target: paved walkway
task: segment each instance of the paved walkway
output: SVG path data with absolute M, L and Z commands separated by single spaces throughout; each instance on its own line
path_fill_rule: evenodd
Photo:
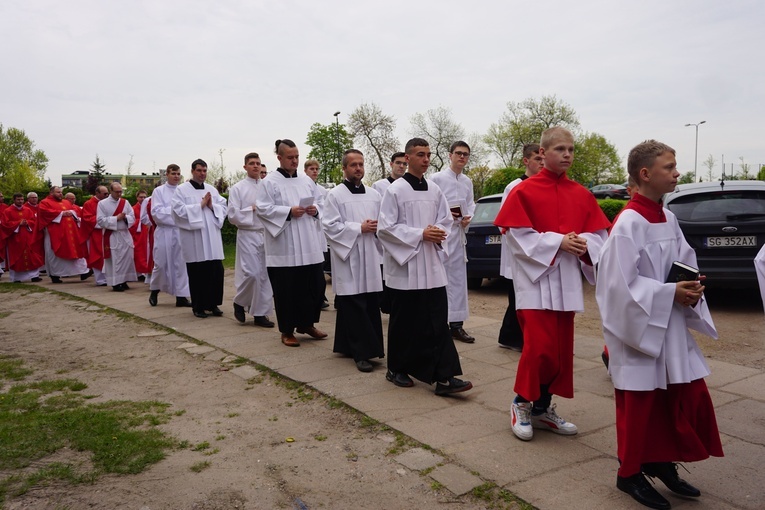
M 472 317 L 465 326 L 477 339 L 473 345 L 457 343 L 465 377 L 474 383 L 474 390 L 453 398 L 435 397 L 433 388 L 417 381 L 414 388 L 397 388 L 384 379 L 385 367 L 380 364 L 371 375 L 358 372 L 353 362 L 332 353 L 335 313 L 332 307 L 323 313 L 319 327 L 331 334 L 326 341 L 305 340 L 299 348 L 282 347 L 277 329 L 268 330 L 234 321 L 232 309 L 233 271 L 227 271 L 223 318 L 194 319 L 189 308 L 176 308 L 172 297 L 161 293 L 157 307 L 148 306 L 149 287 L 135 282 L 129 292 L 118 293 L 70 278 L 60 285 L 41 284 L 165 325 L 217 348 L 268 367 L 288 377 L 307 384 L 412 437 L 443 452 L 449 459 L 428 474 L 458 495 L 488 481 L 508 490 L 541 509 L 599 510 L 643 508 L 615 488 L 616 469 L 613 389 L 600 358 L 603 339 L 576 335 L 574 372 L 576 396 L 573 400 L 557 399 L 559 413 L 577 425 L 580 434 L 568 438 L 539 430 L 528 444 L 515 438 L 510 428 L 508 411 L 519 353 L 497 348 L 496 337 L 502 317 Z M 711 360 L 712 375 L 707 379 L 716 408 L 726 457 L 687 465 L 690 473 L 680 474 L 702 490 L 703 496 L 698 500 L 684 500 L 659 487 L 675 508 L 700 509 L 765 509 L 765 371 Z M 410 469 L 419 470 L 438 465 L 444 459 L 415 448 L 396 459 Z M 326 291 L 332 300 L 330 285 Z

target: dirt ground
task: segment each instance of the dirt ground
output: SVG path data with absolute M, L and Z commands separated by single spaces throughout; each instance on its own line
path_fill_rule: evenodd
M 711 313 L 720 338 L 716 341 L 700 334 L 695 336 L 706 357 L 744 366 L 761 369 L 765 367 L 765 316 L 760 295 L 758 289 L 708 291 L 706 295 Z M 470 291 L 470 302 L 471 314 L 486 317 L 502 317 L 507 305 L 505 281 L 499 280 L 485 280 L 480 290 Z M 600 315 L 595 298 L 595 287 L 585 284 L 584 289 L 585 312 L 577 315 L 575 321 L 575 332 L 579 334 L 595 337 L 602 336 Z
M 150 510 L 173 509 L 217 510 L 240 509 L 378 509 L 447 508 L 465 510 L 485 508 L 481 502 L 468 497 L 457 499 L 444 489 L 434 490 L 431 479 L 398 465 L 387 452 L 397 444 L 395 434 L 375 426 L 366 426 L 359 415 L 343 409 L 331 409 L 324 398 L 309 398 L 267 376 L 248 382 L 221 368 L 220 364 L 178 350 L 179 340 L 175 335 L 143 337 L 149 326 L 88 308 L 88 304 L 51 293 L 33 293 L 19 290 L 4 294 L 0 304 L 0 354 L 22 357 L 35 371 L 31 378 L 75 378 L 89 385 L 85 393 L 98 396 L 95 400 L 157 400 L 172 404 L 169 412 L 186 411 L 161 427 L 178 439 L 194 445 L 207 441 L 211 446 L 204 452 L 188 448 L 169 452 L 167 458 L 139 475 L 103 476 L 94 485 L 55 485 L 36 489 L 5 504 L 7 509 L 83 509 L 88 508 Z M 87 462 L 87 458 L 69 450 L 37 463 L 66 460 Z M 197 474 L 189 466 L 206 461 L 211 465 Z
M 194 445 L 208 441 L 211 447 L 202 452 L 188 448 L 169 452 L 167 458 L 141 474 L 127 476 L 105 475 L 92 485 L 56 485 L 35 489 L 5 505 L 10 509 L 71 509 L 94 508 L 149 510 L 172 509 L 222 510 L 227 509 L 447 508 L 464 510 L 486 508 L 485 503 L 469 497 L 455 498 L 447 491 L 435 489 L 430 478 L 404 468 L 388 453 L 398 442 L 393 432 L 370 426 L 358 415 L 344 409 L 332 409 L 322 397 L 310 399 L 266 376 L 247 382 L 212 362 L 177 349 L 179 338 L 173 335 L 139 337 L 151 329 L 148 325 L 101 311 L 84 302 L 51 293 L 32 293 L 21 286 L 0 299 L 0 354 L 19 356 L 34 370 L 33 378 L 75 377 L 89 385 L 85 393 L 98 396 L 95 400 L 157 400 L 171 404 L 170 413 L 184 411 L 162 427 L 175 437 Z M 756 291 L 709 295 L 710 304 L 721 340 L 699 339 L 708 357 L 761 369 L 765 363 L 765 340 L 762 305 Z M 471 312 L 477 316 L 501 318 L 506 306 L 506 291 L 501 281 L 484 282 L 484 287 L 470 293 Z M 592 287 L 585 288 L 585 312 L 576 318 L 577 334 L 600 336 L 600 321 Z M 87 459 L 73 452 L 59 452 L 54 460 L 73 459 L 87 463 Z M 197 474 L 189 467 L 205 460 L 211 465 Z

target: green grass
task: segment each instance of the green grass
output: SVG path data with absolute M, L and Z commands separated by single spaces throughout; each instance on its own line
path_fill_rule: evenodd
M 224 244 L 223 246 L 224 256 L 223 265 L 225 269 L 234 269 L 235 265 L 236 244 Z
M 32 372 L 18 359 L 2 357 L 0 361 L 0 382 L 4 390 L 0 393 L 0 471 L 5 473 L 0 479 L 0 505 L 4 504 L 7 498 L 18 496 L 37 486 L 60 480 L 76 483 L 91 482 L 103 473 L 136 474 L 165 457 L 165 451 L 175 446 L 176 442 L 154 426 L 167 422 L 170 418 L 165 412 L 170 405 L 154 401 L 133 402 L 125 401 L 112 401 L 94 404 L 88 402 L 88 396 L 81 393 L 88 385 L 73 379 L 59 379 L 16 383 Z M 32 462 L 39 461 L 65 447 L 89 454 L 93 468 L 86 469 L 64 463 L 51 463 L 34 470 L 28 469 Z
M 192 465 L 189 469 L 194 472 L 198 473 L 211 466 L 211 463 L 208 461 L 201 461 Z

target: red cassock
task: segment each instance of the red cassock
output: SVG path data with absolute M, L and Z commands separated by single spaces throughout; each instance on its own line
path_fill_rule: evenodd
M 63 216 L 58 224 L 53 222 L 63 211 L 75 211 L 73 204 L 66 200 L 57 201 L 51 195 L 39 202 L 37 232 L 41 233 L 46 227 L 50 236 L 51 248 L 57 258 L 72 260 L 85 257 L 85 252 L 80 241 L 79 225 L 73 216 Z
M 5 261 L 5 240 L 2 234 L 0 232 L 0 262 Z M 3 202 L 0 202 L 0 223 L 2 223 L 2 214 L 9 206 Z
M 30 208 L 10 206 L 6 208 L 0 215 L 0 236 L 3 240 L 2 244 L 7 247 L 7 256 L 6 267 L 19 272 L 36 270 L 45 262 L 35 248 L 35 229 L 37 221 L 35 214 Z M 21 220 L 26 220 L 27 225 L 21 225 Z
M 130 232 L 133 239 L 135 268 L 137 273 L 147 274 L 151 272 L 153 268 L 153 259 L 152 255 L 153 241 L 153 225 L 147 226 L 140 223 L 141 211 L 141 205 L 137 202 L 133 207 L 134 214 L 136 219 L 135 223 L 130 228 Z M 138 230 L 139 224 L 141 228 L 140 233 Z
M 33 245 L 34 249 L 42 260 L 44 265 L 45 261 L 44 244 L 44 234 L 42 228 L 38 228 L 35 232 L 35 240 Z M 38 216 L 39 205 L 32 206 L 29 202 L 25 202 L 23 207 L 29 210 L 34 214 L 37 219 Z
M 99 200 L 95 197 L 91 197 L 82 207 L 82 219 L 80 227 L 80 242 L 86 254 L 86 260 L 89 268 L 102 271 L 104 262 L 103 253 L 103 233 L 101 229 L 95 228 L 97 219 L 97 208 Z M 86 245 L 90 239 L 90 246 Z

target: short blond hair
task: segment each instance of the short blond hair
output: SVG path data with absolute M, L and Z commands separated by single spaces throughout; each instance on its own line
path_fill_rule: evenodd
M 541 136 L 540 142 L 540 146 L 545 149 L 549 149 L 553 144 L 553 143 L 559 139 L 564 138 L 574 141 L 574 137 L 572 133 L 567 129 L 559 126 L 555 126 L 544 131 Z
M 627 163 L 628 175 L 636 183 L 640 182 L 639 176 L 641 168 L 651 168 L 658 157 L 662 154 L 668 152 L 676 156 L 675 150 L 671 147 L 661 142 L 651 139 L 643 142 L 634 147 L 629 153 Z
M 311 166 L 315 166 L 320 167 L 318 160 L 314 159 L 309 159 L 304 162 L 304 170 L 307 169 Z

